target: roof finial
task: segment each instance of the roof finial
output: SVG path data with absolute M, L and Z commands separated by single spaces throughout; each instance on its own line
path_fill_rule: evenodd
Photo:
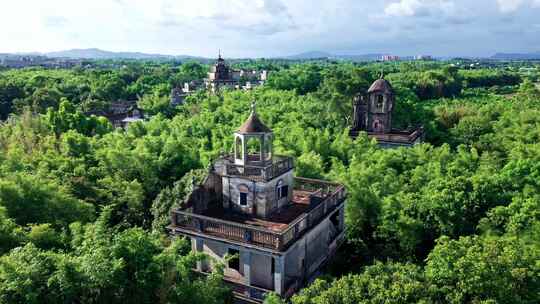
M 256 102 L 254 99 L 251 104 L 251 112 L 252 114 L 256 114 Z
M 221 59 L 222 58 L 221 55 L 221 49 L 218 49 L 218 58 Z
M 380 78 L 380 79 L 384 79 L 384 69 L 381 69 Z

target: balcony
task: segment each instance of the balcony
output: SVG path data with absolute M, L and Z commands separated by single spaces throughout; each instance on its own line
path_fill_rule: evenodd
M 257 218 L 252 216 L 245 216 L 226 211 L 221 208 L 210 209 L 200 214 L 193 213 L 187 209 L 173 211 L 170 228 L 172 232 L 176 232 L 193 235 L 206 235 L 278 251 L 284 251 L 302 235 L 312 227 L 316 226 L 325 216 L 329 214 L 342 204 L 346 196 L 345 188 L 339 184 L 303 178 L 295 178 L 295 185 L 293 191 L 293 201 L 271 217 L 266 219 Z
M 248 165 L 238 165 L 234 163 L 234 159 L 230 156 L 224 157 L 217 161 L 216 166 L 216 171 L 223 175 L 234 176 L 239 176 L 249 178 L 256 181 L 268 181 L 283 174 L 284 173 L 294 168 L 294 163 L 293 158 L 284 156 L 274 156 L 272 162 L 256 161 L 251 161 L 251 159 L 255 160 L 259 158 L 249 155 L 248 158 L 252 163 Z
M 424 135 L 424 129 L 422 125 L 417 127 L 404 130 L 396 130 L 394 129 L 390 132 L 386 133 L 366 132 L 367 136 L 371 138 L 376 138 L 379 144 L 392 143 L 397 144 L 410 145 L 415 143 L 422 139 Z M 349 133 L 350 136 L 356 138 L 360 134 L 361 130 L 351 130 Z

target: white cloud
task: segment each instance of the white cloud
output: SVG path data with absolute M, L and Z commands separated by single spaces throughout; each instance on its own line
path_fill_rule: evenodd
M 531 4 L 529 5 L 534 8 L 539 8 L 540 6 L 540 0 L 497 0 L 498 6 L 499 6 L 499 10 L 503 13 L 512 13 L 517 11 L 522 7 L 525 5 Z
M 540 0 L 413 0 L 360 1 L 356 0 L 95 0 L 0 0 L 0 52 L 41 51 L 95 47 L 115 51 L 136 51 L 213 56 L 220 47 L 227 56 L 273 56 L 313 50 L 350 53 L 388 52 L 414 54 L 420 52 L 428 52 L 444 54 L 459 52 L 466 54 L 473 51 L 489 53 L 506 49 L 512 51 L 533 50 L 538 47 L 538 27 L 532 26 L 537 23 L 538 9 L 532 9 L 535 5 L 540 8 Z M 510 26 L 519 35 L 503 33 Z M 489 31 L 502 34 L 486 36 Z M 508 13 L 501 17 L 502 10 Z
M 501 12 L 506 13 L 513 12 L 519 9 L 523 3 L 525 1 L 521 0 L 497 0 L 498 5 Z
M 196 2 L 189 0 L 176 1 L 172 0 L 162 0 L 161 9 L 162 13 L 161 20 L 155 20 L 170 25 L 180 25 L 185 24 L 187 20 L 192 23 L 203 23 L 214 26 L 214 30 L 232 30 L 255 34 L 268 35 L 284 31 L 295 28 L 295 23 L 282 0 L 232 0 L 224 1 L 214 0 L 198 1 Z
M 440 12 L 445 13 L 450 13 L 454 11 L 454 2 L 446 0 L 400 0 L 400 2 L 395 2 L 390 4 L 386 6 L 384 11 L 387 16 L 407 17 L 416 16 L 425 16 Z

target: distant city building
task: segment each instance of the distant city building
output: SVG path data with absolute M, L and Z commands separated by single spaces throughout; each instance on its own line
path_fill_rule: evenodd
M 429 61 L 433 60 L 433 57 L 430 55 L 418 55 L 413 58 L 416 60 L 420 60 Z
M 406 130 L 397 130 L 392 128 L 392 117 L 395 101 L 395 96 L 394 91 L 390 83 L 381 74 L 381 78 L 377 80 L 372 84 L 367 93 L 358 95 L 354 100 L 353 125 L 350 134 L 354 139 L 362 132 L 366 132 L 368 137 L 377 139 L 379 146 L 384 147 L 411 146 L 423 141 L 424 132 L 423 127 L 411 127 Z
M 396 55 L 383 55 L 381 58 L 382 61 L 399 61 L 400 59 L 400 57 Z
M 39 66 L 47 68 L 71 68 L 75 66 L 80 66 L 83 62 L 80 60 L 61 58 L 50 58 L 45 56 L 33 55 L 24 55 L 4 54 L 0 54 L 0 67 L 14 68 L 15 69 L 35 66 Z

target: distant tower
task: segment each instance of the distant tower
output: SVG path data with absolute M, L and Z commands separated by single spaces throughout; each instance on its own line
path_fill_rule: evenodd
M 219 51 L 218 58 L 216 62 L 212 68 L 211 67 L 211 72 L 214 73 L 214 79 L 217 80 L 230 80 L 231 78 L 230 69 L 221 55 L 221 51 Z
M 354 103 L 354 129 L 364 131 L 375 133 L 387 133 L 391 132 L 392 126 L 392 113 L 395 97 L 391 84 L 385 79 L 382 72 L 380 78 L 375 81 L 368 90 L 366 95 L 360 95 L 355 98 Z
M 379 146 L 389 148 L 403 146 L 409 147 L 422 142 L 424 137 L 424 131 L 423 126 L 409 127 L 403 130 L 392 128 L 392 113 L 395 102 L 395 94 L 391 85 L 384 77 L 382 72 L 380 78 L 374 82 L 365 94 L 360 94 L 355 97 L 353 103 L 353 124 L 350 133 L 351 137 L 356 138 L 362 131 L 367 133 L 367 137 L 377 139 Z

